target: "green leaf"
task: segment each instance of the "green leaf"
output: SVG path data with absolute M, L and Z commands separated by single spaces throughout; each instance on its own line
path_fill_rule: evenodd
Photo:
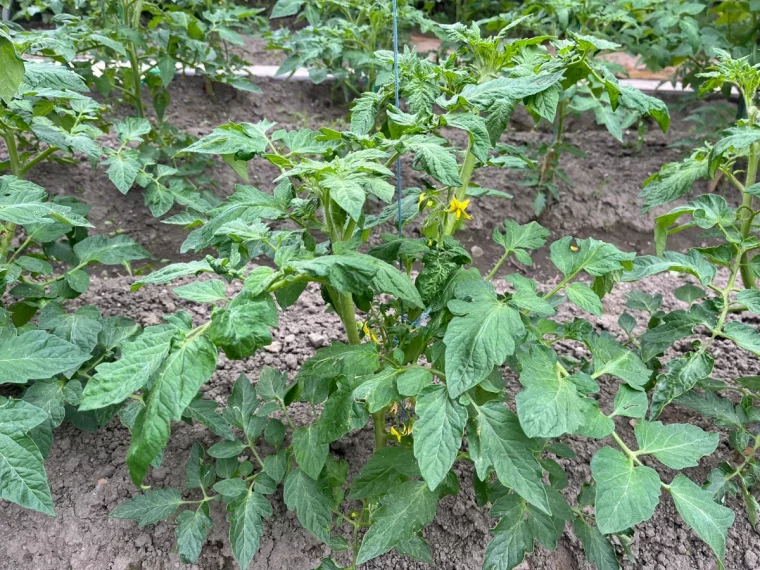
M 414 423 L 414 453 L 419 464 L 420 470 L 431 491 L 435 490 L 444 479 L 454 463 L 462 442 L 467 415 L 467 410 L 456 401 L 450 399 L 444 385 L 431 385 L 424 389 L 417 397 L 415 409 L 419 419 Z
M 358 384 L 353 392 L 353 397 L 366 402 L 369 413 L 374 413 L 379 411 L 392 403 L 392 402 L 401 400 L 395 386 L 395 382 L 396 376 L 400 373 L 399 369 L 389 367 L 384 369 L 376 374 L 359 379 Z
M 432 383 L 433 375 L 427 370 L 423 368 L 410 368 L 397 377 L 396 381 L 399 394 L 403 396 L 413 397 L 418 395 L 421 391 Z
M 687 525 L 695 531 L 701 539 L 707 543 L 722 563 L 725 555 L 727 529 L 733 525 L 735 515 L 732 510 L 715 503 L 710 492 L 702 489 L 684 475 L 678 474 L 670 485 L 670 490 L 677 510 Z
M 648 403 L 646 392 L 634 389 L 624 384 L 621 384 L 615 397 L 613 415 L 635 418 L 643 418 L 646 414 Z
M 686 254 L 668 251 L 663 254 L 662 258 L 654 256 L 637 256 L 633 262 L 633 269 L 623 274 L 622 281 L 627 282 L 635 282 L 666 271 L 675 271 L 692 275 L 698 278 L 703 285 L 708 286 L 714 279 L 717 272 L 716 268 L 711 264 L 697 251 L 692 249 Z
M 193 153 L 223 155 L 240 153 L 241 155 L 262 154 L 267 150 L 268 142 L 264 133 L 276 125 L 265 120 L 256 124 L 246 123 L 237 124 L 232 122 L 214 129 L 212 133 L 202 138 L 180 152 L 184 153 Z
M 241 568 L 247 569 L 259 547 L 260 541 L 264 531 L 262 517 L 272 516 L 272 507 L 268 500 L 262 495 L 249 489 L 246 493 L 237 498 L 226 507 L 229 512 L 228 519 L 230 525 L 229 536 L 234 556 Z
M 493 466 L 500 482 L 509 487 L 544 513 L 551 514 L 545 488 L 541 481 L 542 470 L 533 453 L 534 443 L 524 434 L 517 416 L 503 405 L 496 402 L 489 402 L 477 408 L 477 424 L 479 431 L 475 434 L 468 427 L 468 438 L 478 474 L 484 478 L 488 467 Z M 476 449 L 473 455 L 473 441 Z
M 28 402 L 8 399 L 4 401 L 0 407 L 0 498 L 54 517 L 53 502 L 43 463 L 43 458 L 37 445 L 27 433 L 48 420 L 48 412 Z
M 298 465 L 302 471 L 313 479 L 318 479 L 326 460 L 329 450 L 329 444 L 319 442 L 319 430 L 316 424 L 308 427 L 302 427 L 295 430 L 292 443 L 294 452 Z
M 199 303 L 215 303 L 226 299 L 226 286 L 223 280 L 212 279 L 211 280 L 194 282 L 187 285 L 177 287 L 172 290 L 180 298 Z
M 750 146 L 760 140 L 760 128 L 754 125 L 750 126 L 740 126 L 730 127 L 723 132 L 729 135 L 719 139 L 712 148 L 708 158 L 709 168 L 708 173 L 710 177 L 714 176 L 726 151 L 736 155 L 746 154 Z
M 110 513 L 110 517 L 122 519 L 133 519 L 138 521 L 139 526 L 144 526 L 158 522 L 172 516 L 184 502 L 178 490 L 171 488 L 165 489 L 150 489 L 126 502 L 119 505 Z
M 13 42 L 4 34 L 0 36 L 0 99 L 8 104 L 16 93 L 22 82 L 25 72 L 23 60 L 17 54 Z
M 653 422 L 639 421 L 634 428 L 640 454 L 651 454 L 670 468 L 679 470 L 689 467 L 697 467 L 699 459 L 712 454 L 717 447 L 720 438 L 718 433 L 705 432 L 699 427 L 687 424 L 675 424 L 665 425 L 660 422 Z
M 345 376 L 351 378 L 355 376 L 362 376 L 371 374 L 379 368 L 379 357 L 375 343 L 368 343 L 356 345 L 347 345 L 337 342 L 330 346 L 317 350 L 314 356 L 305 362 L 298 373 L 297 378 L 302 381 L 307 379 L 324 380 Z
M 518 261 L 527 265 L 532 265 L 532 261 L 527 251 L 536 250 L 543 246 L 550 233 L 536 222 L 531 222 L 524 225 L 520 225 L 511 220 L 507 220 L 503 222 L 504 231 L 503 235 L 499 230 L 499 226 L 495 227 L 492 235 L 492 239 L 506 250 L 504 255 L 514 254 Z
M 359 221 L 362 215 L 363 206 L 366 198 L 366 194 L 362 182 L 367 176 L 360 173 L 326 173 L 319 184 L 330 191 L 330 198 L 338 204 L 341 208 L 347 212 L 354 221 Z
M 247 445 L 241 441 L 237 440 L 233 440 L 231 441 L 225 441 L 217 442 L 208 449 L 208 454 L 212 457 L 225 459 L 235 457 L 241 454 L 247 447 Z
M 389 551 L 402 541 L 410 538 L 432 521 L 435 516 L 438 498 L 423 481 L 409 481 L 390 490 L 381 500 L 381 506 L 374 515 L 374 523 L 363 539 L 358 555 L 357 564 L 362 564 Z
M 422 477 L 411 449 L 402 447 L 387 447 L 376 451 L 353 481 L 351 491 L 349 495 L 349 500 L 374 499 L 383 495 L 391 489 L 413 477 Z
M 23 83 L 34 89 L 50 89 L 59 91 L 68 90 L 79 92 L 87 92 L 89 90 L 86 84 L 80 76 L 66 67 L 55 63 L 43 61 L 25 61 L 25 73 Z
M 617 85 L 620 91 L 619 104 L 627 108 L 652 117 L 659 125 L 663 133 L 667 133 L 670 123 L 670 118 L 667 105 L 661 100 L 655 97 L 648 96 L 638 89 L 627 85 Z
M 343 293 L 352 293 L 363 296 L 369 288 L 376 294 L 385 293 L 391 294 L 416 307 L 423 308 L 424 304 L 418 292 L 409 278 L 395 267 L 378 259 L 365 254 L 351 253 L 352 254 L 323 256 L 307 261 L 300 261 L 292 264 L 293 269 L 316 280 L 325 282 Z
M 738 321 L 731 321 L 723 327 L 722 335 L 736 343 L 739 347 L 760 357 L 760 334 L 755 328 Z
M 512 570 L 518 566 L 524 561 L 526 554 L 532 552 L 534 548 L 534 535 L 525 516 L 527 509 L 525 504 L 519 496 L 510 494 L 499 498 L 492 508 L 492 517 L 497 513 L 502 517 L 500 522 L 492 531 L 493 537 L 486 548 L 483 565 L 483 570 Z
M 48 414 L 46 411 L 32 403 L 22 400 L 8 399 L 4 399 L 0 405 L 0 433 L 10 436 L 22 435 L 27 433 L 48 419 Z
M 183 563 L 192 563 L 196 562 L 200 554 L 203 543 L 206 541 L 207 535 L 213 524 L 213 522 L 208 513 L 208 507 L 206 502 L 195 511 L 189 510 L 182 511 L 176 520 L 178 525 L 175 531 L 177 539 L 177 545 L 180 556 Z
M 212 314 L 211 325 L 208 330 L 209 337 L 213 343 L 223 349 L 228 358 L 238 360 L 249 357 L 262 347 L 272 343 L 270 327 L 278 326 L 278 310 L 269 293 L 256 296 L 244 291 L 232 300 L 227 307 L 216 311 Z
M 284 401 L 287 390 L 288 377 L 283 373 L 268 366 L 265 366 L 260 375 L 257 385 L 257 392 L 259 397 L 266 401 L 272 401 L 277 400 L 281 402 Z
M 270 17 L 271 19 L 296 15 L 301 8 L 305 0 L 277 0 L 277 1 L 272 10 Z
M 595 506 L 597 523 L 600 531 L 604 534 L 619 532 L 651 518 L 659 501 L 660 493 L 660 480 L 657 472 L 647 466 L 637 466 L 620 452 L 608 447 L 603 447 L 593 457 L 591 463 L 592 475 L 596 483 L 596 497 Z
M 351 427 L 351 414 L 355 402 L 353 388 L 342 383 L 337 390 L 331 394 L 325 404 L 324 409 L 317 423 L 320 443 L 330 443 L 337 440 L 350 431 Z
M 171 422 L 180 420 L 185 409 L 197 394 L 202 385 L 206 383 L 216 370 L 217 350 L 205 336 L 189 337 L 173 347 L 143 400 L 144 404 L 135 422 L 132 432 L 132 438 L 126 460 L 133 481 L 137 486 L 141 485 L 151 463 L 168 443 L 171 433 Z
M 39 327 L 48 330 L 57 336 L 79 347 L 82 351 L 90 353 L 98 343 L 98 337 L 103 327 L 100 312 L 94 306 L 88 305 L 79 308 L 74 314 L 68 314 L 59 303 L 53 302 L 46 305 L 39 314 Z
M 520 424 L 528 437 L 540 437 L 553 438 L 568 433 L 573 433 L 584 421 L 582 402 L 575 385 L 570 379 L 562 377 L 557 367 L 557 356 L 550 348 L 534 344 L 528 351 L 518 353 L 518 359 L 521 365 L 520 382 L 526 389 L 517 394 L 516 400 Z
M 302 469 L 297 469 L 289 474 L 285 481 L 284 488 L 284 500 L 289 510 L 295 510 L 299 521 L 306 529 L 323 542 L 330 542 L 330 530 L 332 523 L 332 498 L 328 491 L 325 487 L 305 473 Z
M 603 308 L 602 302 L 598 295 L 588 286 L 579 282 L 575 282 L 565 286 L 565 291 L 572 302 L 582 309 L 596 316 L 602 316 Z
M 200 399 L 192 401 L 186 408 L 185 412 L 190 418 L 201 423 L 207 427 L 215 434 L 227 440 L 232 440 L 234 437 L 228 423 L 216 410 L 219 406 L 215 401 Z
M 470 142 L 470 150 L 476 158 L 484 164 L 488 162 L 488 155 L 491 148 L 491 143 L 486 123 L 483 118 L 476 114 L 464 113 L 459 113 L 455 114 L 446 114 L 441 118 L 448 126 L 466 131 L 468 133 Z
M 589 561 L 595 565 L 598 570 L 619 570 L 620 567 L 613 544 L 600 532 L 598 528 L 590 525 L 583 518 L 579 517 L 573 522 L 573 533 L 582 541 L 584 552 Z
M 360 135 L 367 135 L 374 129 L 380 104 L 384 98 L 382 94 L 369 91 L 364 93 L 355 100 L 351 108 L 350 121 L 350 132 Z M 277 5 L 274 9 L 277 10 Z M 299 8 L 301 3 L 299 1 Z
M 457 289 L 458 298 L 447 303 L 449 310 L 456 315 L 447 327 L 443 341 L 446 346 L 445 363 L 447 374 L 447 387 L 451 396 L 455 398 L 481 382 L 490 374 L 494 367 L 503 364 L 507 357 L 514 353 L 516 341 L 524 334 L 525 329 L 519 313 L 515 308 L 499 300 L 492 285 L 487 282 L 481 281 L 460 285 Z M 471 301 L 464 301 L 462 297 Z
M 108 165 L 107 174 L 111 181 L 122 194 L 127 194 L 135 182 L 142 165 L 138 159 L 130 153 L 118 154 L 110 155 L 103 164 Z
M 651 372 L 637 355 L 625 348 L 606 332 L 599 335 L 594 335 L 588 338 L 588 344 L 593 358 L 595 369 L 593 377 L 596 378 L 604 374 L 610 374 L 623 380 L 630 386 L 636 389 L 640 389 L 650 380 Z
M 666 372 L 658 375 L 656 384 L 652 393 L 652 406 L 650 412 L 650 420 L 658 417 L 669 403 L 690 391 L 698 382 L 706 378 L 711 374 L 714 363 L 713 357 L 708 352 L 698 351 L 688 355 L 684 358 L 677 358 L 668 362 Z
M 459 167 L 453 154 L 444 146 L 445 140 L 435 136 L 414 135 L 405 141 L 414 155 L 413 167 L 425 172 L 442 184 L 447 186 L 458 187 L 462 185 L 459 175 Z
M 708 177 L 708 162 L 699 150 L 690 157 L 681 162 L 665 164 L 660 171 L 645 182 L 640 197 L 645 199 L 642 208 L 642 213 L 647 213 L 655 207 L 671 202 L 689 192 L 696 181 Z
M 73 250 L 81 264 L 97 262 L 106 265 L 120 265 L 130 261 L 151 258 L 150 253 L 126 235 L 122 234 L 111 238 L 104 235 L 91 236 L 79 242 L 74 246 Z
M 45 379 L 52 377 L 57 374 L 76 369 L 90 358 L 90 353 L 82 351 L 79 347 L 58 337 L 41 330 L 32 330 L 17 336 L 8 334 L 0 343 L 0 370 L 2 370 L 2 381 L 6 383 L 23 383 L 29 380 Z
M 176 329 L 169 325 L 160 325 L 146 328 L 142 334 L 134 340 L 123 344 L 121 358 L 114 362 L 102 363 L 96 367 L 96 373 L 86 385 L 80 404 L 80 411 L 92 410 L 120 403 L 136 391 L 144 387 L 152 376 L 159 370 L 171 347 L 171 343 L 176 334 Z
M 576 240 L 575 252 L 572 246 L 573 237 L 566 237 L 552 243 L 550 250 L 551 259 L 555 266 L 567 277 L 573 276 L 582 271 L 594 276 L 602 276 L 613 271 L 624 269 L 624 263 L 629 262 L 635 258 L 635 253 L 628 253 L 622 252 L 614 245 L 589 238 L 581 240 Z

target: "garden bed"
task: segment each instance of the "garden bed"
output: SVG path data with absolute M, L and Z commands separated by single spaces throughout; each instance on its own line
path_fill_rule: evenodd
M 108 512 L 138 492 L 131 482 L 124 461 L 129 440 L 128 430 L 115 421 L 99 433 L 85 433 L 66 425 L 57 433 L 53 450 L 46 464 L 58 517 L 53 519 L 0 502 L 0 569 L 155 570 L 183 567 L 174 549 L 173 526 L 164 522 L 142 529 L 131 521 L 108 519 Z M 639 215 L 641 200 L 637 197 L 642 181 L 666 162 L 678 159 L 682 153 L 668 144 L 688 134 L 688 124 L 676 115 L 667 137 L 651 129 L 640 150 L 621 145 L 586 118 L 569 125 L 567 139 L 587 152 L 586 160 L 566 154 L 562 165 L 575 185 L 562 187 L 562 201 L 549 207 L 538 220 L 557 237 L 568 235 L 604 239 L 627 251 L 651 253 L 653 215 Z M 288 127 L 318 127 L 344 121 L 347 109 L 331 102 L 329 86 L 260 79 L 261 96 L 218 88 L 215 101 L 206 97 L 201 80 L 186 77 L 173 83 L 170 121 L 179 128 L 201 136 L 227 120 L 255 122 L 265 118 Z M 145 246 L 159 259 L 182 260 L 178 252 L 185 232 L 152 218 L 137 189 L 122 197 L 101 171 L 94 171 L 84 162 L 67 166 L 42 165 L 31 178 L 55 194 L 76 195 L 93 206 L 91 218 L 97 232 L 123 231 Z M 273 366 L 293 377 L 300 365 L 321 345 L 343 336 L 338 318 L 327 313 L 317 289 L 313 286 L 282 316 L 273 344 L 247 360 L 232 362 L 221 356 L 215 377 L 202 389 L 207 397 L 223 402 L 240 372 L 255 380 L 263 364 Z M 474 570 L 480 567 L 493 520 L 474 502 L 471 467 L 458 463 L 461 492 L 440 502 L 436 519 L 423 533 L 430 543 L 436 570 Z M 711 570 L 717 566 L 711 551 L 676 517 L 672 501 L 663 494 L 663 503 L 651 520 L 639 526 L 633 548 L 637 559 L 625 567 L 647 570 Z M 519 185 L 520 175 L 514 171 L 487 169 L 474 179 L 484 186 L 514 194 L 515 200 L 481 199 L 470 209 L 474 219 L 459 237 L 472 253 L 479 268 L 491 268 L 500 254 L 485 238 L 499 222 L 511 218 L 523 224 L 534 218 L 531 193 Z M 105 315 L 128 315 L 144 326 L 158 324 L 162 314 L 185 308 L 198 321 L 209 317 L 162 286 L 149 286 L 130 294 L 131 277 L 93 275 L 91 289 L 80 301 L 98 306 Z M 285 509 L 280 492 L 275 497 L 275 515 L 268 523 L 252 569 L 312 570 L 327 552 Z M 206 429 L 176 423 L 162 466 L 150 474 L 146 483 L 155 487 L 181 485 L 185 461 L 194 438 L 211 443 Z M 754 532 L 734 498 L 729 505 L 739 514 L 728 534 L 726 568 L 752 570 L 760 567 L 760 535 Z M 555 553 L 539 550 L 523 568 L 563 570 L 588 569 L 577 538 L 566 532 Z M 231 570 L 236 567 L 223 524 L 215 524 L 194 569 Z M 572 497 L 590 476 L 588 463 L 600 442 L 572 436 L 563 438 L 579 456 L 576 460 L 561 460 L 571 479 L 567 492 Z M 373 444 L 370 426 L 331 446 L 335 456 L 351 456 L 353 467 L 365 463 Z M 760 373 L 755 361 L 748 367 L 746 354 L 725 344 L 714 377 L 726 379 Z M 621 285 L 605 299 L 605 318 L 596 321 L 600 329 L 622 334 L 616 322 L 631 286 Z M 505 141 L 520 145 L 551 133 L 533 130 L 528 116 L 519 115 Z M 722 460 L 733 458 L 724 436 L 717 453 L 686 473 L 699 482 Z M 391 553 L 368 563 L 366 569 L 414 569 L 427 567 Z M 251 184 L 269 191 L 276 170 L 262 160 L 252 162 Z M 694 423 L 711 430 L 710 423 L 676 405 L 666 408 L 664 421 Z M 673 276 L 651 278 L 636 287 L 653 293 L 673 290 L 684 282 Z M 219 165 L 212 173 L 221 194 L 228 195 L 238 180 L 229 168 Z M 537 264 L 530 272 L 550 284 L 555 276 L 543 252 L 536 256 Z M 609 411 L 617 383 L 602 383 L 601 408 Z M 295 405 L 293 420 L 304 425 L 310 420 L 310 409 Z M 695 235 L 679 234 L 669 247 L 680 251 Z M 403 178 L 412 187 L 418 175 L 406 164 Z M 632 439 L 632 429 L 625 423 L 620 431 L 624 438 Z M 212 514 L 218 522 L 226 516 L 218 504 Z M 667 482 L 673 475 L 651 460 Z M 513 390 L 517 387 L 515 376 L 507 373 Z M 757 327 L 757 317 L 747 316 L 747 322 Z M 504 266 L 505 273 L 518 270 Z
M 131 482 L 124 459 L 129 442 L 129 432 L 116 420 L 98 433 L 84 433 L 70 426 L 61 427 L 46 466 L 51 482 L 57 517 L 52 519 L 7 503 L 0 503 L 0 570 L 166 570 L 174 567 L 195 570 L 232 570 L 236 568 L 226 535 L 225 513 L 219 504 L 211 512 L 216 521 L 197 564 L 184 566 L 174 550 L 175 540 L 172 523 L 164 522 L 141 529 L 132 521 L 108 519 L 108 512 L 139 492 Z M 441 501 L 435 521 L 424 531 L 435 560 L 430 567 L 392 553 L 366 564 L 367 570 L 479 570 L 493 520 L 488 517 L 487 510 L 476 506 L 472 488 L 472 469 L 461 462 L 454 467 L 460 478 L 460 494 Z M 276 367 L 291 376 L 322 342 L 343 337 L 337 317 L 326 313 L 317 288 L 311 286 L 296 305 L 283 314 L 272 345 L 245 361 L 230 361 L 222 356 L 212 380 L 203 388 L 205 396 L 223 403 L 241 372 L 255 380 L 264 364 Z M 632 549 L 638 561 L 624 565 L 625 570 L 713 570 L 717 566 L 711 551 L 678 519 L 671 500 L 663 493 L 662 504 L 651 520 L 639 526 Z M 328 552 L 286 511 L 280 491 L 275 496 L 275 515 L 265 523 L 265 533 L 251 568 L 257 570 L 312 570 Z M 209 316 L 194 305 L 175 298 L 167 287 L 149 285 L 134 294 L 127 291 L 132 279 L 123 276 L 105 281 L 96 279 L 81 301 L 101 307 L 105 315 L 124 314 L 147 326 L 157 324 L 163 314 L 183 308 L 193 314 L 197 323 Z M 155 487 L 182 485 L 185 463 L 193 441 L 214 442 L 207 429 L 176 423 L 161 468 L 151 473 L 145 483 Z M 729 506 L 737 511 L 736 521 L 727 534 L 726 568 L 736 570 L 760 569 L 760 535 L 752 529 L 737 499 L 729 499 Z M 539 548 L 522 568 L 533 570 L 591 570 L 578 540 L 566 531 L 554 553 Z M 568 497 L 575 497 L 582 483 L 591 479 L 587 463 L 602 442 L 572 436 L 562 438 L 579 456 L 574 460 L 560 460 L 569 475 Z M 757 363 L 725 343 L 713 377 L 724 379 L 760 373 Z M 354 467 L 363 464 L 372 452 L 372 430 L 370 426 L 331 446 L 335 457 L 351 457 Z M 605 318 L 596 321 L 600 330 L 622 335 L 615 318 L 624 310 L 624 294 L 633 288 L 624 283 L 605 299 Z M 685 473 L 701 482 L 720 461 L 736 458 L 724 436 L 716 453 Z M 663 422 L 693 423 L 707 430 L 715 430 L 708 421 L 675 404 L 665 409 Z M 684 283 L 681 279 L 669 276 L 652 278 L 635 288 L 653 293 L 669 291 Z M 601 382 L 600 406 L 609 411 L 618 382 Z M 290 415 L 298 425 L 310 421 L 310 408 L 294 406 Z M 643 460 L 659 471 L 666 482 L 673 474 L 654 460 Z M 619 433 L 630 442 L 633 438 L 633 429 L 623 422 Z M 515 375 L 506 373 L 513 394 L 519 389 Z M 757 327 L 757 316 L 744 321 Z

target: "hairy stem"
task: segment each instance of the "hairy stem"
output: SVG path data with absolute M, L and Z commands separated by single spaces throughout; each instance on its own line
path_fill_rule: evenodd
M 133 90 L 132 96 L 133 98 L 136 113 L 139 118 L 143 118 L 145 115 L 144 106 L 142 98 L 141 73 L 140 65 L 134 44 L 130 42 L 128 49 L 128 53 L 130 61 L 130 67 L 132 68 Z
M 20 178 L 23 176 L 23 167 L 20 160 L 14 134 L 12 133 L 4 133 L 1 137 L 5 140 L 9 156 L 9 160 L 12 174 Z M 5 227 L 5 232 L 0 240 L 0 257 L 5 257 L 8 250 L 15 235 L 16 229 L 16 224 L 12 223 L 8 223 Z
M 746 211 L 746 216 L 743 217 L 741 225 L 741 234 L 743 239 L 748 239 L 750 232 L 753 218 L 752 213 L 752 209 L 753 195 L 744 191 L 742 205 Z M 753 144 L 750 149 L 746 178 L 744 186 L 745 189 L 755 184 L 758 166 L 758 148 L 757 144 Z M 745 288 L 750 289 L 756 288 L 756 279 L 750 266 L 747 253 L 742 254 L 740 269 L 742 281 Z

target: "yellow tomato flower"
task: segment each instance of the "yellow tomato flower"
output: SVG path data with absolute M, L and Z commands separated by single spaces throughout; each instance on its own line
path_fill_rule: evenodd
M 467 220 L 471 220 L 472 218 L 466 211 L 466 209 L 470 203 L 469 199 L 463 201 L 459 201 L 456 197 L 453 197 L 449 206 L 448 212 L 456 215 L 456 219 L 458 220 L 463 217 Z
M 426 194 L 427 193 L 423 192 L 419 194 L 418 201 L 418 206 L 422 205 L 426 198 Z
M 377 336 L 375 334 L 369 327 L 368 323 L 366 322 L 365 322 L 362 329 L 365 335 L 369 337 L 371 341 L 375 343 L 375 344 L 379 344 L 379 340 Z
M 392 426 L 390 432 L 397 440 L 400 444 L 402 437 L 412 434 L 411 433 L 411 428 L 402 423 L 400 430 L 395 427 L 397 426 Z

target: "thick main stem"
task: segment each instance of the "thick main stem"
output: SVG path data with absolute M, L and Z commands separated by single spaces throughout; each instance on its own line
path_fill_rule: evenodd
M 128 50 L 129 57 L 132 70 L 133 88 L 133 92 L 132 94 L 136 112 L 138 117 L 142 118 L 145 116 L 143 100 L 142 99 L 141 72 L 139 60 L 134 44 L 130 43 Z
M 750 234 L 753 216 L 752 217 L 753 208 L 752 210 L 753 195 L 744 191 L 742 204 L 743 206 L 742 211 L 746 214 L 742 221 L 740 230 L 743 239 L 747 239 Z M 746 189 L 755 184 L 757 176 L 758 162 L 758 149 L 756 144 L 753 144 L 750 149 L 746 178 L 744 188 Z M 743 286 L 748 289 L 752 289 L 756 288 L 756 279 L 753 271 L 749 264 L 748 254 L 745 252 L 742 256 L 740 264 L 740 270 Z
M 23 176 L 23 167 L 20 160 L 16 143 L 15 137 L 13 133 L 8 133 L 3 135 L 3 139 L 5 140 L 9 156 L 9 160 L 12 174 L 20 178 Z M 16 231 L 16 223 L 8 223 L 5 227 L 5 232 L 0 242 L 0 257 L 5 257 Z

